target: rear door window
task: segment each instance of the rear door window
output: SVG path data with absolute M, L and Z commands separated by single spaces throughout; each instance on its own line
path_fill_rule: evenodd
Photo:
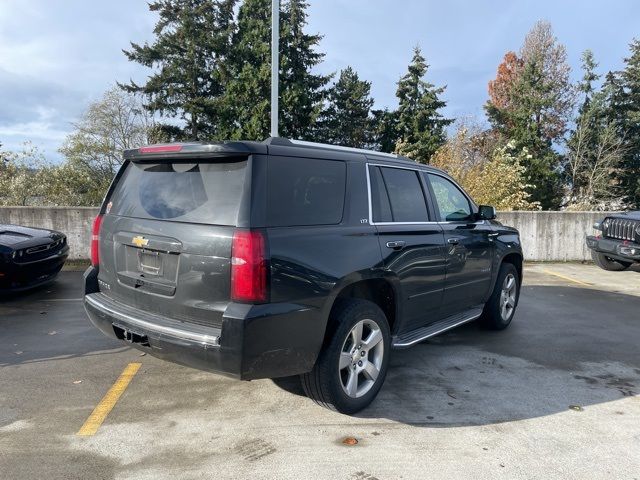
M 425 222 L 429 220 L 426 202 L 421 183 L 417 171 L 405 169 L 386 167 L 380 167 L 385 188 L 389 198 L 391 214 L 394 222 L 404 222 L 408 223 Z M 384 216 L 384 211 L 381 209 L 381 215 Z
M 234 162 L 223 162 L 177 163 L 165 162 L 154 164 L 129 163 L 110 198 L 111 204 L 110 214 L 139 218 L 157 219 L 169 221 L 236 226 L 244 186 L 247 160 Z
M 267 224 L 272 227 L 285 226 L 324 225 L 341 223 L 343 214 L 346 182 L 346 164 L 341 161 L 288 157 L 269 157 L 267 171 Z

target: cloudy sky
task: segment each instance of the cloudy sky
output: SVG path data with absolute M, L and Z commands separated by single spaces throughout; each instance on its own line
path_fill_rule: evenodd
M 620 68 L 632 38 L 640 36 L 640 2 L 633 0 L 483 0 L 310 0 L 308 31 L 325 35 L 320 48 L 326 55 L 321 71 L 328 73 L 352 65 L 364 79 L 373 82 L 372 92 L 378 107 L 394 107 L 396 82 L 405 70 L 414 46 L 420 44 L 430 66 L 428 78 L 437 85 L 446 85 L 447 115 L 452 116 L 482 116 L 482 105 L 486 99 L 486 87 L 505 51 L 518 49 L 525 34 L 538 19 L 545 19 L 551 22 L 560 41 L 566 44 L 575 79 L 579 77 L 580 54 L 586 47 L 593 50 L 603 72 Z M 0 0 L 0 141 L 5 149 L 14 149 L 28 139 L 43 149 L 50 159 L 59 160 L 57 150 L 84 108 L 117 80 L 144 79 L 145 69 L 127 61 L 121 51 L 130 41 L 141 42 L 151 39 L 155 18 L 143 0 Z

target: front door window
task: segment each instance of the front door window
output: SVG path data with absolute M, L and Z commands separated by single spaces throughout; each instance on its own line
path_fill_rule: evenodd
M 465 221 L 471 219 L 471 210 L 469 202 L 466 197 L 452 182 L 445 178 L 438 175 L 429 174 L 428 176 L 434 193 L 441 221 Z

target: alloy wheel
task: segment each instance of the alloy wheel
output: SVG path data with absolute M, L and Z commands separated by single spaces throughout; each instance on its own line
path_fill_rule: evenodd
M 515 276 L 510 272 L 505 278 L 503 282 L 500 298 L 500 313 L 503 321 L 509 321 L 515 309 L 516 304 L 517 286 L 517 282 Z
M 384 344 L 382 331 L 377 323 L 370 319 L 364 319 L 356 323 L 344 340 L 339 361 L 338 372 L 343 390 L 349 397 L 358 398 L 370 391 L 379 375 L 384 355 Z

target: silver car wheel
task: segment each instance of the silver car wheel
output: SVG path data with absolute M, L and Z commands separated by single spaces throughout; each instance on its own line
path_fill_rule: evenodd
M 365 319 L 356 323 L 344 340 L 339 361 L 338 372 L 343 390 L 350 398 L 358 398 L 370 391 L 379 375 L 384 355 L 384 344 L 382 331 L 377 323 L 370 319 Z
M 510 320 L 515 310 L 516 305 L 517 287 L 517 282 L 515 276 L 510 272 L 505 278 L 503 282 L 500 298 L 500 312 L 502 320 L 506 322 Z

